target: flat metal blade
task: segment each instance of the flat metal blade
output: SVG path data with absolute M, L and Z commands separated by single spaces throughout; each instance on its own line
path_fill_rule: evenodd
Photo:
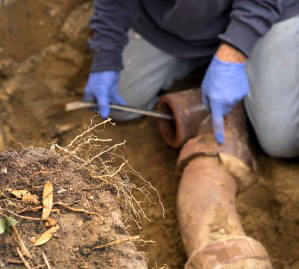
M 174 120 L 173 116 L 171 115 L 160 112 L 147 110 L 142 109 L 134 107 L 117 105 L 113 104 L 110 104 L 110 108 L 116 110 L 128 112 L 140 114 L 142 115 L 154 117 L 162 119 L 170 120 Z M 71 102 L 66 104 L 65 106 L 65 110 L 67 111 L 71 111 L 80 109 L 85 108 L 96 108 L 97 104 L 93 102 L 89 102 L 75 101 L 76 102 Z

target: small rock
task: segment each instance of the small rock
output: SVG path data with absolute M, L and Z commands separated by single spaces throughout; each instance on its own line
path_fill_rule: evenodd
M 53 9 L 50 10 L 49 14 L 52 18 L 53 17 L 57 16 L 58 12 L 57 10 L 53 8 Z
M 55 130 L 57 134 L 62 134 L 67 132 L 75 128 L 74 124 L 70 123 L 67 123 L 63 124 L 58 124 L 55 126 Z
M 16 61 L 14 59 L 10 58 L 7 58 L 0 60 L 0 76 L 4 77 L 5 78 L 11 77 L 14 73 L 16 69 L 17 65 Z M 1 47 L 0 49 L 1 51 Z
M 63 188 L 61 189 L 60 189 L 56 192 L 59 194 L 60 194 L 67 191 L 67 190 Z
M 7 167 L 2 167 L 1 169 L 1 173 L 7 174 Z
M 52 218 L 47 218 L 44 224 L 45 227 L 51 227 L 56 226 L 57 222 L 57 220 Z
M 94 197 L 91 193 L 87 193 L 86 195 L 87 199 L 92 200 L 94 199 Z

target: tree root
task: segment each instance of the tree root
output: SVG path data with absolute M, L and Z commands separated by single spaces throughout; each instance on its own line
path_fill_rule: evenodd
M 26 260 L 18 247 L 17 248 L 17 252 L 19 256 L 23 262 L 26 268 L 28 269 L 32 269 L 28 262 Z
M 59 205 L 71 211 L 85 213 L 91 215 L 96 215 L 101 216 L 96 212 L 92 212 L 82 209 L 78 208 L 74 208 L 67 205 L 61 202 L 57 202 L 52 205 Z
M 116 194 L 117 200 L 125 210 L 124 211 L 124 218 L 133 220 L 140 229 L 140 219 L 145 218 L 150 221 L 146 216 L 141 202 L 137 200 L 133 194 L 134 191 L 141 192 L 149 203 L 153 203 L 150 198 L 152 194 L 150 190 L 154 191 L 158 196 L 159 202 L 161 205 L 163 215 L 164 217 L 164 209 L 160 197 L 155 188 L 138 173 L 133 169 L 124 156 L 121 150 L 125 145 L 125 141 L 121 143 L 109 145 L 110 139 L 100 139 L 95 132 L 99 132 L 98 129 L 104 126 L 108 123 L 114 125 L 109 119 L 99 123 L 94 123 L 95 116 L 92 120 L 90 125 L 87 130 L 78 135 L 66 146 L 62 147 L 55 143 L 52 143 L 51 150 L 55 152 L 62 153 L 64 157 L 78 163 L 82 169 L 86 170 L 94 180 L 97 180 L 100 187 L 111 186 L 116 190 Z M 140 179 L 144 186 L 140 187 L 138 186 L 129 179 L 131 175 Z M 76 209 L 74 210 L 65 206 L 67 209 L 94 215 L 98 214 L 95 212 L 90 212 L 80 209 Z
M 11 230 L 14 236 L 14 237 L 18 244 L 24 255 L 29 258 L 32 259 L 32 257 L 24 243 L 16 227 L 15 226 L 11 226 Z
M 91 249 L 91 251 L 108 247 L 121 244 L 131 241 L 135 241 L 140 239 L 140 236 L 131 236 L 133 237 L 128 237 L 117 240 L 114 241 L 100 246 L 96 246 Z

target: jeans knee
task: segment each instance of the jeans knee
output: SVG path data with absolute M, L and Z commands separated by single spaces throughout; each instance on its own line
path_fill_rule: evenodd
M 265 138 L 261 138 L 257 133 L 258 139 L 262 148 L 269 156 L 281 158 L 290 158 L 297 157 L 299 154 L 299 142 L 296 136 L 287 135 L 284 133 L 280 136 L 271 137 Z

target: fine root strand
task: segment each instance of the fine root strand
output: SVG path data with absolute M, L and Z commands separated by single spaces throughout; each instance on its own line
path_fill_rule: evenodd
M 146 216 L 143 206 L 144 202 L 151 204 L 153 203 L 151 199 L 153 192 L 158 196 L 158 201 L 161 205 L 163 217 L 165 211 L 159 195 L 157 191 L 150 182 L 146 181 L 129 163 L 123 153 L 125 142 L 114 144 L 111 139 L 99 137 L 99 133 L 102 132 L 106 124 L 114 125 L 110 119 L 97 123 L 98 116 L 91 119 L 91 123 L 87 130 L 83 131 L 72 140 L 67 146 L 63 147 L 54 142 L 50 149 L 61 154 L 66 158 L 78 163 L 80 168 L 86 170 L 97 185 L 102 188 L 108 188 L 109 191 L 114 194 L 124 212 L 125 220 L 133 220 L 140 229 L 141 227 L 139 224 L 143 217 L 150 221 Z M 91 214 L 96 214 L 96 212 L 90 212 L 80 209 L 59 204 L 70 210 Z M 136 197 L 136 191 L 141 193 L 145 200 L 139 201 Z M 133 181 L 132 178 L 139 179 L 139 181 Z
M 19 248 L 17 246 L 17 252 L 22 261 L 23 261 L 24 265 L 27 269 L 31 269 L 31 267 L 24 257 Z
M 28 220 L 32 220 L 39 221 L 43 220 L 41 218 L 37 218 L 26 216 L 22 216 L 15 213 L 11 211 L 0 207 L 0 211 L 3 210 L 1 211 L 6 211 L 6 212 L 11 214 L 19 218 L 25 219 Z
M 135 241 L 140 239 L 140 236 L 131 236 L 129 237 L 128 237 L 116 240 L 100 246 L 97 246 L 93 247 L 91 251 L 108 247 L 121 244 L 131 241 Z
M 51 267 L 46 255 L 43 250 L 42 255 L 43 253 L 43 257 L 48 269 L 51 269 Z
M 91 215 L 96 215 L 100 216 L 99 213 L 95 212 L 91 212 L 80 208 L 74 208 L 65 204 L 61 202 L 57 202 L 52 205 L 59 205 L 69 210 L 74 212 L 78 212 L 85 213 Z
M 11 229 L 11 231 L 21 250 L 23 254 L 24 255 L 29 258 L 32 259 L 32 257 L 26 246 L 23 241 L 16 227 L 14 226 L 12 226 Z

